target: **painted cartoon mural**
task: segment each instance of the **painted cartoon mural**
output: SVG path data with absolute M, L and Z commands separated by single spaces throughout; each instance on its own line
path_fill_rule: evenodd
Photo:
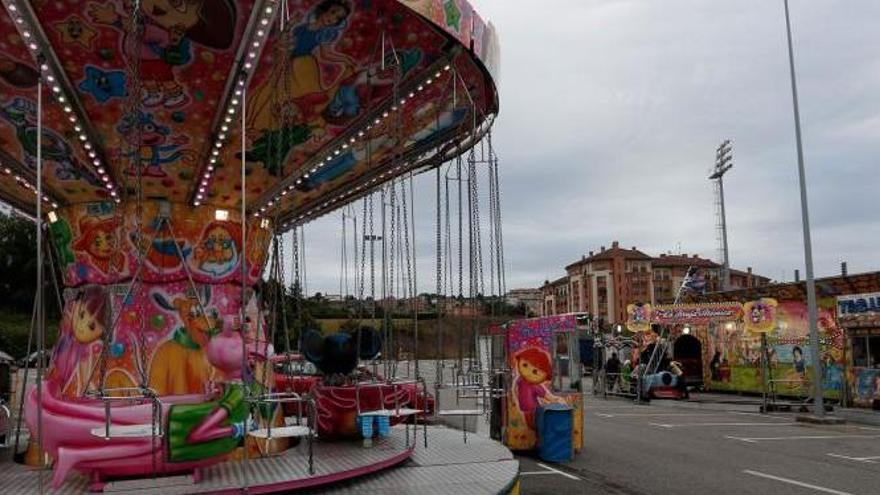
M 173 109 L 186 105 L 191 100 L 179 79 L 178 70 L 193 61 L 193 44 L 221 50 L 229 48 L 232 43 L 236 18 L 235 4 L 228 0 L 214 0 L 207 6 L 204 0 L 177 2 L 169 0 L 146 0 L 140 3 L 143 16 L 143 33 L 138 46 L 132 46 L 126 36 L 121 38 L 120 47 L 122 53 L 126 53 L 129 63 L 137 63 L 145 92 L 142 102 L 145 107 L 162 106 Z M 125 33 L 133 33 L 132 16 L 112 2 L 102 4 L 92 3 L 88 12 L 91 19 L 97 25 L 111 26 L 120 29 Z
M 507 426 L 505 444 L 513 450 L 530 450 L 536 446 L 537 436 L 535 421 L 535 413 L 538 406 L 549 403 L 569 404 L 574 410 L 574 419 L 573 444 L 576 450 L 581 448 L 583 442 L 581 428 L 583 419 L 582 412 L 581 395 L 556 393 L 551 390 L 553 374 L 552 357 L 553 341 L 559 334 L 572 332 L 576 327 L 576 321 L 573 315 L 558 316 L 518 320 L 508 324 L 506 330 L 506 348 L 508 363 L 512 373 L 511 378 L 512 387 L 507 397 Z
M 92 286 L 85 289 L 66 294 L 73 299 L 67 302 L 62 319 L 58 342 L 53 352 L 53 367 L 49 377 L 61 381 L 62 393 L 71 396 L 79 396 L 87 391 L 96 389 L 99 378 L 97 371 L 98 361 L 103 349 L 102 337 L 107 323 L 109 301 L 104 290 L 96 286 Z
M 514 397 L 517 409 L 522 415 L 527 426 L 535 430 L 534 416 L 538 405 L 553 402 L 563 402 L 558 397 L 549 391 L 552 368 L 551 358 L 548 352 L 537 347 L 528 347 L 516 353 L 513 358 L 516 364 L 517 376 L 513 383 L 515 393 Z
M 126 151 L 120 154 L 130 165 L 126 172 L 128 175 L 135 176 L 139 174 L 146 177 L 164 178 L 168 175 L 163 169 L 168 165 L 183 159 L 189 162 L 194 161 L 193 151 L 180 149 L 189 141 L 185 135 L 170 136 L 171 128 L 166 125 L 155 122 L 152 114 L 140 112 L 137 116 L 133 115 L 126 115 L 117 127 L 119 134 L 124 137 L 131 151 Z
M 56 437 L 46 441 L 57 462 L 53 482 L 59 484 L 72 467 L 84 468 L 109 459 L 117 459 L 116 473 L 142 474 L 151 470 L 149 435 L 105 440 L 91 434 L 91 429 L 100 428 L 105 420 L 102 403 L 88 403 L 88 397 L 102 386 L 107 390 L 131 389 L 143 383 L 163 397 L 163 416 L 167 421 L 168 442 L 157 455 L 167 463 L 163 469 L 173 472 L 212 462 L 219 455 L 228 454 L 242 444 L 245 432 L 242 422 L 249 412 L 244 399 L 246 386 L 256 394 L 266 385 L 259 382 L 259 360 L 266 358 L 264 350 L 251 343 L 245 351 L 244 342 L 263 342 L 257 301 L 250 292 L 247 312 L 246 339 L 242 339 L 239 303 L 242 288 L 237 284 L 200 285 L 194 292 L 187 281 L 158 285 L 144 284 L 130 291 L 127 284 L 108 286 L 92 285 L 65 290 L 65 307 L 58 344 L 54 351 L 43 399 L 49 427 L 63 427 L 72 434 L 65 437 L 64 450 Z M 139 404 L 135 401 L 126 407 L 114 407 L 112 422 L 119 425 L 150 424 L 150 403 Z M 257 411 L 257 424 L 278 420 L 276 408 L 268 407 Z M 253 355 L 247 372 L 242 371 L 242 355 Z M 109 321 L 116 321 L 117 325 L 108 333 Z M 36 400 L 32 392 L 27 400 Z
M 241 368 L 241 337 L 231 337 L 226 331 L 238 327 L 240 318 L 236 303 L 240 296 L 240 285 L 200 285 L 196 294 L 186 281 L 157 286 L 135 287 L 124 301 L 128 285 L 104 286 L 91 285 L 67 290 L 59 340 L 53 355 L 53 371 L 64 382 L 60 391 L 65 396 L 80 397 L 100 384 L 99 362 L 103 359 L 107 370 L 105 387 L 129 387 L 143 382 L 162 395 L 204 393 L 206 383 L 230 377 L 229 363 L 220 347 L 236 354 L 235 367 Z M 118 323 L 112 334 L 104 334 L 111 318 Z M 212 343 L 216 338 L 218 348 L 212 351 Z
M 195 251 L 195 260 L 200 271 L 216 277 L 221 277 L 229 274 L 238 264 L 241 246 L 241 229 L 236 225 L 223 222 L 213 222 L 208 224 L 200 241 Z
M 36 102 L 21 97 L 17 97 L 0 106 L 0 117 L 13 128 L 26 166 L 32 170 L 36 170 L 37 142 Z M 65 181 L 83 179 L 94 185 L 99 183 L 82 165 L 75 156 L 70 146 L 62 136 L 50 128 L 44 127 L 42 133 L 42 159 L 52 162 L 55 176 L 59 181 Z
M 0 81 L 15 88 L 32 88 L 36 86 L 39 78 L 39 74 L 37 70 L 29 65 L 8 57 L 4 55 L 0 55 Z
M 209 286 L 204 286 L 201 297 L 176 297 L 170 301 L 160 292 L 153 292 L 152 297 L 157 305 L 171 317 L 175 317 L 181 323 L 173 331 L 171 338 L 157 347 L 150 362 L 149 386 L 161 395 L 175 395 L 202 392 L 207 381 L 213 378 L 213 368 L 204 353 L 211 335 L 218 332 L 218 318 L 216 314 L 207 314 L 204 305 L 210 305 L 211 290 Z
M 100 219 L 90 216 L 84 216 L 79 223 L 79 231 L 80 235 L 73 244 L 74 251 L 84 255 L 88 261 L 88 265 L 106 275 L 111 273 L 111 269 L 118 274 L 125 268 L 125 257 L 119 248 L 119 219 L 114 217 Z
M 851 387 L 850 394 L 853 404 L 863 407 L 867 407 L 875 409 L 880 409 L 880 369 L 876 369 L 860 367 L 852 370 Z
M 170 205 L 171 217 L 167 222 L 160 221 L 158 203 L 151 202 L 144 205 L 144 220 L 139 234 L 133 207 L 119 208 L 111 202 L 100 202 L 67 207 L 63 218 L 51 225 L 50 231 L 61 262 L 65 283 L 71 285 L 117 283 L 129 279 L 136 270 L 139 253 L 143 253 L 145 262 L 140 276 L 149 283 L 186 281 L 188 271 L 198 283 L 234 282 L 240 279 L 242 232 L 236 211 L 230 211 L 230 221 L 216 221 L 214 210 L 209 208 L 192 209 L 180 204 Z M 260 218 L 248 222 L 248 281 L 255 282 L 261 275 L 270 238 L 270 232 L 261 226 Z M 73 225 L 68 224 L 67 218 L 74 219 Z
M 846 333 L 846 361 L 849 366 L 847 370 L 848 398 L 852 405 L 880 410 L 880 292 L 864 292 L 838 296 L 837 303 L 838 322 Z M 875 286 L 869 288 L 875 290 Z
M 628 320 L 626 324 L 628 329 L 633 332 L 646 332 L 650 330 L 652 321 L 653 309 L 651 304 L 636 303 L 638 304 L 629 304 L 627 307 Z
M 389 103 L 397 68 L 408 91 L 401 124 L 405 132 L 402 143 L 392 138 L 396 118 L 374 123 L 369 151 L 365 139 L 351 144 L 351 153 L 335 157 L 334 166 L 315 171 L 299 185 L 306 194 L 286 196 L 280 204 L 286 209 L 294 199 L 302 205 L 346 186 L 355 178 L 390 160 L 397 145 L 428 148 L 440 137 L 471 122 L 471 99 L 488 115 L 497 104 L 494 86 L 481 84 L 485 70 L 494 71 L 494 30 L 475 14 L 467 2 L 456 1 L 438 9 L 429 2 L 380 1 L 367 7 L 354 0 L 312 0 L 290 5 L 290 23 L 284 32 L 269 32 L 249 93 L 244 157 L 248 168 L 248 196 L 256 199 L 265 193 L 271 184 L 297 170 L 329 144 L 355 127 L 363 128 L 372 111 Z M 142 2 L 143 35 L 132 35 L 132 2 L 125 0 L 95 0 L 84 2 L 48 2 L 35 12 L 53 44 L 91 125 L 102 141 L 90 144 L 110 160 L 125 167 L 123 173 L 105 175 L 107 165 L 81 149 L 77 128 L 57 106 L 47 107 L 45 141 L 57 163 L 52 168 L 63 187 L 58 189 L 69 204 L 111 198 L 103 177 L 132 179 L 141 174 L 145 196 L 185 202 L 198 187 L 206 187 L 205 202 L 230 208 L 237 196 L 237 176 L 228 164 L 240 162 L 242 150 L 239 134 L 229 133 L 230 142 L 219 154 L 213 177 L 207 185 L 199 184 L 209 164 L 205 154 L 213 139 L 211 126 L 254 2 L 250 0 L 187 1 L 153 0 Z M 32 101 L 36 74 L 26 50 L 0 54 L 0 85 L 15 90 L 8 94 Z M 452 108 L 452 72 L 419 87 L 425 76 L 448 65 L 454 68 L 460 81 L 456 108 Z M 474 51 L 450 56 L 450 36 Z M 18 136 L 19 116 L 10 114 L 10 136 Z M 0 134 L 8 120 L 0 118 Z M 425 23 L 420 14 L 439 24 Z M 12 104 L 11 96 L 0 105 Z M 384 30 L 374 29 L 380 21 Z
M 0 138 L 6 158 L 0 176 L 0 195 L 9 199 L 11 204 L 24 211 L 29 211 L 34 202 L 34 192 L 25 184 L 35 185 L 33 179 L 36 161 L 36 115 L 39 72 L 28 50 L 27 45 L 18 34 L 16 26 L 5 9 L 0 9 L 0 32 L 5 33 L 0 45 Z M 51 92 L 49 85 L 43 85 L 42 144 L 43 178 L 46 189 L 56 194 L 55 200 L 77 197 L 102 198 L 110 197 L 95 174 L 86 166 L 90 161 L 77 139 L 75 126 L 67 117 L 61 105 L 47 105 Z
M 139 163 L 144 179 L 143 188 L 148 195 L 166 197 L 173 201 L 184 201 L 194 178 L 198 159 L 210 134 L 210 127 L 235 57 L 235 49 L 245 28 L 252 1 L 216 0 L 152 0 L 137 2 L 125 0 L 97 0 L 81 2 L 43 2 L 35 12 L 51 43 L 93 129 L 103 139 L 97 144 L 107 158 L 128 167 L 125 173 L 134 177 Z M 82 127 L 73 123 L 59 105 L 44 105 L 44 123 L 51 132 L 51 140 L 59 170 L 70 180 L 87 181 L 98 191 L 103 191 L 102 172 L 89 173 L 95 155 L 83 156 L 78 137 Z M 16 88 L 20 96 L 34 101 L 33 89 L 21 91 L 36 84 L 27 65 L 5 53 L 0 53 L 0 85 Z M 68 187 L 60 190 L 71 203 L 96 200 L 96 190 Z M 142 34 L 135 34 L 132 10 L 136 3 L 141 6 Z M 29 59 L 25 48 L 21 61 Z M 129 116 L 136 104 L 140 108 Z
M 777 392 L 783 395 L 804 396 L 809 392 L 812 358 L 810 354 L 808 317 L 806 303 L 799 301 L 779 301 L 768 297 L 742 304 L 736 302 L 656 306 L 652 312 L 651 323 L 668 327 L 672 341 L 684 337 L 683 328 L 688 327 L 688 338 L 696 339 L 700 356 L 673 356 L 680 362 L 696 358 L 702 365 L 693 367 L 702 377 L 700 381 L 705 388 L 713 390 L 761 393 L 764 388 L 765 379 L 774 381 Z M 820 358 L 823 365 L 825 391 L 831 398 L 841 398 L 846 380 L 844 370 L 844 334 L 836 322 L 833 300 L 820 300 L 819 310 Z M 640 332 L 632 338 L 637 345 L 633 352 L 634 363 L 659 340 L 656 332 Z M 765 351 L 769 364 L 764 375 L 763 358 Z
M 45 203 L 51 243 L 63 280 L 63 315 L 44 390 L 26 396 L 27 423 L 34 427 L 37 399 L 41 401 L 47 455 L 53 462 L 55 487 L 74 469 L 92 479 L 186 472 L 240 454 L 239 448 L 266 450 L 246 430 L 282 420 L 276 407 L 260 407 L 249 424 L 246 397 L 267 390 L 259 372 L 274 352 L 265 343 L 260 286 L 274 221 L 297 207 L 328 198 L 380 173 L 383 182 L 405 171 L 389 169 L 400 153 L 416 152 L 424 161 L 450 150 L 440 146 L 472 125 L 483 126 L 497 111 L 497 93 L 485 65 L 490 29 L 460 0 L 444 4 L 442 26 L 426 20 L 422 11 L 396 0 L 309 0 L 286 3 L 284 29 L 254 0 L 89 0 L 29 3 L 25 18 L 14 9 L 0 9 L 0 142 L 5 159 L 0 175 L 0 197 L 18 207 Z M 544 355 L 526 352 L 519 356 L 522 394 L 514 400 L 526 427 L 534 426 L 533 403 L 574 400 L 551 392 L 545 383 L 553 376 Z M 308 173 L 279 204 L 281 216 L 258 214 L 265 196 L 308 165 Z M 36 152 L 42 153 L 44 198 L 34 198 Z M 109 390 L 127 396 L 107 414 L 99 394 Z M 159 451 L 146 425 L 160 426 Z M 41 98 L 41 130 L 36 125 L 37 101 Z M 324 396 L 320 401 L 344 401 L 348 396 Z M 35 23 L 27 33 L 18 26 Z
M 713 389 L 758 392 L 763 391 L 762 347 L 762 334 L 765 335 L 769 362 L 768 379 L 778 380 L 778 388 L 781 393 L 804 395 L 808 393 L 811 376 L 810 365 L 813 359 L 810 354 L 808 318 L 806 304 L 798 301 L 774 301 L 767 298 L 745 305 L 746 310 L 743 324 L 717 325 L 708 329 L 708 344 L 714 355 L 710 364 L 713 371 L 711 385 Z M 819 324 L 821 359 L 824 365 L 824 388 L 830 397 L 839 397 L 843 389 L 844 344 L 842 331 L 836 324 L 833 305 L 826 300 L 820 301 Z
M 778 305 L 776 300 L 769 298 L 763 298 L 756 301 L 750 301 L 745 304 L 743 308 L 744 316 L 744 326 L 746 331 L 753 333 L 767 333 L 772 331 L 776 328 L 777 322 L 777 318 L 776 309 Z
M 265 49 L 272 62 L 259 69 L 254 76 L 256 89 L 248 95 L 247 134 L 244 156 L 248 163 L 248 195 L 259 196 L 267 192 L 261 183 L 298 172 L 327 145 L 355 126 L 364 130 L 354 141 L 346 135 L 340 149 L 327 155 L 321 167 L 312 166 L 295 186 L 304 194 L 282 196 L 276 204 L 285 209 L 304 205 L 339 188 L 350 187 L 353 179 L 386 166 L 399 145 L 429 147 L 444 133 L 470 124 L 471 104 L 466 93 L 479 105 L 493 105 L 495 96 L 489 88 L 479 85 L 458 88 L 460 96 L 453 109 L 453 72 L 442 69 L 454 65 L 442 58 L 447 34 L 427 27 L 418 16 L 397 2 L 382 2 L 369 12 L 359 8 L 360 4 L 350 0 L 318 0 L 291 6 L 291 23 L 281 38 L 272 38 Z M 369 113 L 378 106 L 391 104 L 395 72 L 399 68 L 403 85 L 413 87 L 400 99 L 406 103 L 401 113 L 402 143 L 393 138 L 397 120 Z M 211 202 L 229 206 L 238 179 L 232 169 L 218 168 L 210 190 Z M 463 80 L 478 78 L 482 68 L 465 57 L 456 57 L 455 69 Z M 237 162 L 242 158 L 241 143 L 236 141 L 220 158 L 220 162 Z M 419 86 L 413 79 L 426 71 L 440 75 Z M 376 12 L 382 13 L 384 33 L 373 30 Z

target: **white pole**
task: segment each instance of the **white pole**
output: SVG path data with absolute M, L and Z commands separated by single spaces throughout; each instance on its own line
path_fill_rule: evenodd
M 784 0 L 787 39 L 794 117 L 797 152 L 800 194 L 802 215 L 804 250 L 806 269 L 806 281 L 810 334 L 810 346 L 813 362 L 812 374 L 814 401 L 814 414 L 820 418 L 824 417 L 824 403 L 822 379 L 823 375 L 821 367 L 817 319 L 817 307 L 812 252 L 812 247 L 809 216 L 806 183 L 806 178 L 803 154 L 802 138 L 792 39 L 788 0 Z
M 242 238 L 242 248 L 239 254 L 241 271 L 241 306 L 240 310 L 242 349 L 242 385 L 248 395 L 244 382 L 248 362 L 247 357 L 246 324 L 247 266 L 247 227 L 246 204 L 246 99 L 247 88 L 245 85 L 242 89 L 241 102 L 241 178 L 241 192 L 240 215 Z M 248 423 L 249 417 L 244 423 L 242 466 L 243 491 L 247 493 L 249 484 L 247 434 Z
M 43 255 L 42 246 L 43 242 L 42 233 L 42 136 L 42 80 L 40 79 L 37 86 L 37 124 L 36 147 L 36 221 L 37 267 L 36 315 L 37 323 L 37 428 L 39 463 L 39 491 L 43 494 L 43 478 L 42 474 L 45 460 L 43 436 L 43 423 L 42 390 L 45 338 L 45 316 L 43 296 Z

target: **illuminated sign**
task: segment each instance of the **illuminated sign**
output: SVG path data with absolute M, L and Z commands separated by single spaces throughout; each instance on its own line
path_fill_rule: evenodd
M 837 300 L 838 308 L 838 314 L 841 316 L 870 314 L 880 314 L 880 293 L 870 293 L 868 294 L 861 294 L 855 295 L 839 296 Z

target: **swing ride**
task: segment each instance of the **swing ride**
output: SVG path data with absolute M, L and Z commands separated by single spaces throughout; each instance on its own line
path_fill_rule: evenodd
M 499 173 L 490 130 L 499 107 L 496 85 L 498 45 L 494 30 L 465 0 L 97 0 L 89 2 L 0 1 L 0 200 L 36 221 L 38 288 L 35 297 L 31 350 L 46 356 L 46 306 L 57 304 L 63 314 L 49 364 L 38 358 L 34 378 L 25 368 L 8 460 L 1 461 L 0 485 L 17 493 L 135 490 L 139 492 L 266 493 L 318 487 L 397 466 L 410 457 L 418 462 L 399 471 L 445 491 L 500 493 L 513 489 L 519 465 L 501 444 L 476 436 L 462 449 L 457 433 L 428 424 L 429 416 L 461 418 L 489 415 L 487 403 L 505 390 L 495 382 L 507 366 L 482 359 L 476 347 L 482 324 L 479 299 L 504 294 Z M 343 276 L 356 329 L 328 336 L 303 326 L 305 224 L 342 208 L 352 221 L 352 256 L 343 249 Z M 414 176 L 431 171 L 436 175 L 436 272 L 439 360 L 433 373 L 424 372 L 419 346 Z M 457 359 L 444 360 L 445 339 L 458 340 Z M 391 315 L 408 314 L 405 333 Z M 456 405 L 445 404 L 440 394 L 452 390 Z M 488 196 L 488 211 L 479 211 L 483 195 Z M 369 481 L 381 493 L 382 476 Z M 284 304 L 292 292 L 293 312 Z M 349 262 L 355 281 L 348 285 Z

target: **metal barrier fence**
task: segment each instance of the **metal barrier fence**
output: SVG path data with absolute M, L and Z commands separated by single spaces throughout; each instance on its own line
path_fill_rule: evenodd
M 625 397 L 634 399 L 638 397 L 638 376 L 634 373 L 609 373 L 604 369 L 593 373 L 593 392 L 595 396 L 601 394 L 603 398 L 614 397 Z

